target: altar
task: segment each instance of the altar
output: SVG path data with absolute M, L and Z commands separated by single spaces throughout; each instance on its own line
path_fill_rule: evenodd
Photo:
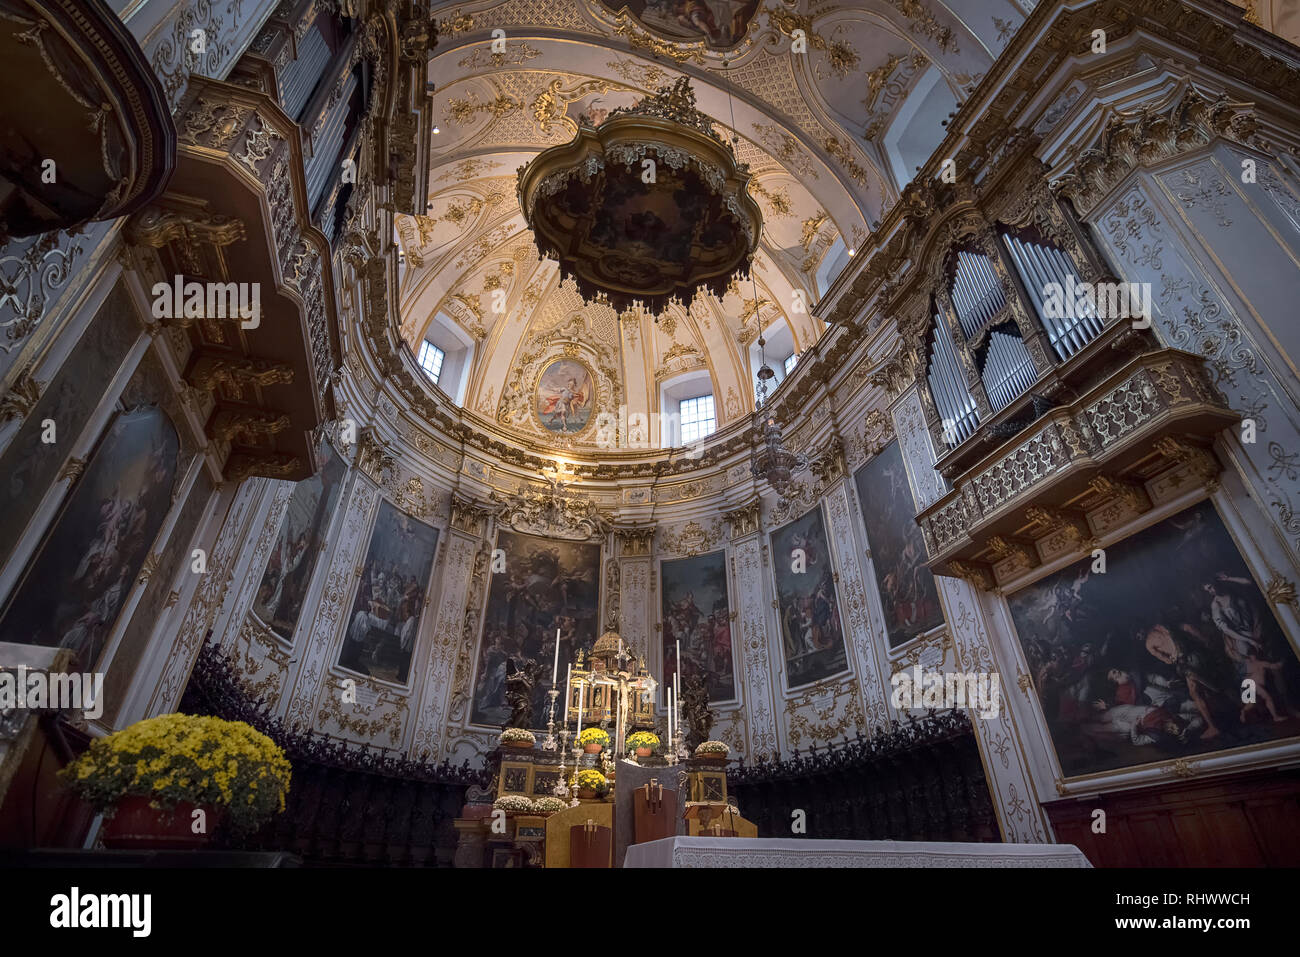
M 824 840 L 785 838 L 721 838 L 710 836 L 676 836 L 627 847 L 624 868 L 1075 868 L 1091 868 L 1090 862 L 1076 846 L 1064 844 L 951 843 L 927 842 Z

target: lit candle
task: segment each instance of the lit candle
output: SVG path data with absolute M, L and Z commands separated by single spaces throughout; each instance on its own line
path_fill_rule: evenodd
M 555 687 L 558 675 L 558 661 L 561 629 L 557 627 L 555 652 L 553 670 L 552 683 L 552 687 Z
M 579 688 L 579 701 L 577 715 L 577 731 L 576 733 L 579 739 L 582 731 L 583 708 L 585 689 L 585 685 L 581 678 L 578 682 Z

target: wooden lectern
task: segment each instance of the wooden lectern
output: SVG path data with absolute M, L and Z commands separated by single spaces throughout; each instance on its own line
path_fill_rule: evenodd
M 665 789 L 655 778 L 633 793 L 634 819 L 634 843 L 642 843 L 674 836 L 676 832 L 677 805 L 677 790 Z
M 594 820 L 588 819 L 584 824 L 570 826 L 570 867 L 579 868 L 608 868 L 612 867 L 613 831 L 610 827 L 597 824 Z

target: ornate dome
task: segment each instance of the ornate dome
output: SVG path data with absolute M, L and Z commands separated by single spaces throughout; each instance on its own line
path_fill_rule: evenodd
M 398 217 L 398 240 L 404 257 L 400 289 L 401 335 L 411 352 L 441 358 L 437 387 L 454 403 L 504 429 L 530 447 L 582 455 L 609 448 L 612 423 L 616 448 L 685 445 L 662 426 L 683 398 L 711 394 L 716 428 L 744 420 L 753 412 L 760 331 L 765 335 L 767 361 L 783 379 L 788 359 L 816 346 L 826 327 L 811 311 L 944 134 L 944 117 L 983 75 L 1019 20 L 1011 0 L 981 2 L 978 16 L 961 17 L 936 4 L 917 11 L 886 0 L 871 2 L 811 17 L 777 8 L 757 9 L 715 24 L 664 25 L 646 8 L 610 10 L 596 3 L 562 4 L 545 25 L 505 4 L 475 6 L 443 30 L 429 68 L 434 123 L 425 215 Z M 587 301 L 592 293 L 556 262 L 554 238 L 534 236 L 517 192 L 516 171 L 577 140 L 590 144 L 597 130 L 664 88 L 689 82 L 699 113 L 722 141 L 699 135 L 750 171 L 738 204 L 755 229 L 749 278 L 717 283 L 688 303 L 667 303 L 656 317 L 649 308 Z M 659 268 L 637 277 L 623 259 L 623 286 L 647 293 L 653 307 L 684 287 L 665 282 Z

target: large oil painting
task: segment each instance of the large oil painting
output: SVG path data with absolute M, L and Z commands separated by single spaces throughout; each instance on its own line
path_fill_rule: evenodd
M 822 680 L 847 669 L 847 654 L 834 580 L 834 571 L 821 508 L 815 508 L 804 516 L 781 527 L 771 534 L 772 552 L 779 618 L 785 658 L 787 687 L 793 688 Z
M 560 358 L 549 363 L 539 377 L 534 398 L 536 413 L 542 426 L 553 433 L 571 434 L 583 431 L 591 419 L 594 394 L 594 380 L 590 369 L 578 359 Z
M 143 406 L 116 415 L 19 585 L 0 622 L 0 641 L 72 648 L 78 669 L 92 670 L 99 659 L 116 620 L 132 589 L 170 508 L 179 446 L 177 434 L 166 414 L 157 407 Z
M 1067 777 L 1268 742 L 1300 733 L 1300 664 L 1212 503 L 1204 502 L 1104 550 L 1104 574 L 1091 556 L 1035 583 L 1008 600 L 1050 733 Z M 1253 682 L 1254 695 L 1243 693 Z
M 563 682 L 567 664 L 574 661 L 578 649 L 589 653 L 599 633 L 599 592 L 601 552 L 600 544 L 561 541 L 502 530 L 495 543 L 505 561 L 491 575 L 473 700 L 472 723 L 500 727 L 509 719 L 511 709 L 506 700 L 506 675 L 516 670 L 526 670 L 531 660 L 538 676 L 533 685 L 533 725 L 543 727 L 559 631 L 559 682 Z
M 318 466 L 315 474 L 298 482 L 293 491 L 254 601 L 254 613 L 282 639 L 290 639 L 298 622 L 330 519 L 334 513 L 346 472 L 345 466 L 328 442 L 322 442 L 317 458 Z
M 933 575 L 925 565 L 927 554 L 922 534 L 913 517 L 915 508 L 902 455 L 897 442 L 892 442 L 855 472 L 855 482 L 882 605 L 890 648 L 896 647 L 941 625 L 944 619 Z
M 705 682 L 710 702 L 730 701 L 736 698 L 725 550 L 719 550 L 708 554 L 661 562 L 662 624 L 664 675 L 673 675 L 677 669 L 676 650 L 680 642 L 683 680 L 698 674 Z
M 384 680 L 406 683 L 436 554 L 438 530 L 403 512 L 387 501 L 383 501 L 373 529 L 354 604 L 348 619 L 339 665 L 355 672 Z
M 626 0 L 602 0 L 605 6 L 617 13 L 625 10 L 652 31 L 672 39 L 686 41 L 703 41 L 712 48 L 722 49 L 734 46 L 744 38 L 758 7 L 758 0 Z

